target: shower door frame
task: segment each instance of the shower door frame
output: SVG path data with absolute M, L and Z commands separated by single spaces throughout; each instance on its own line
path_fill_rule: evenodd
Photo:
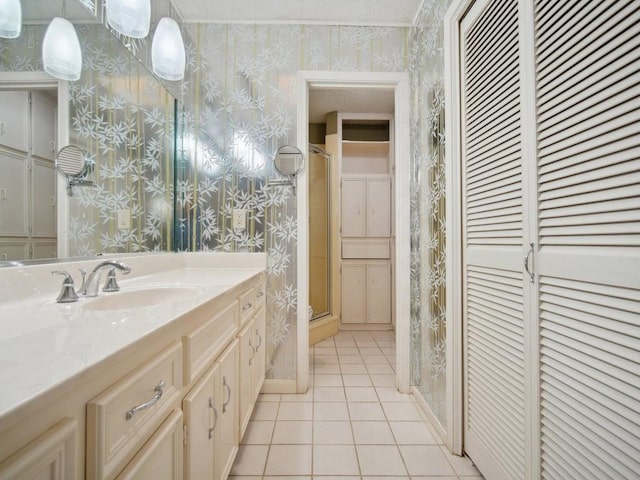
M 396 319 L 396 386 L 400 392 L 407 393 L 411 392 L 410 381 L 410 197 L 410 138 L 409 77 L 407 73 L 311 71 L 299 71 L 297 77 L 297 145 L 304 152 L 308 145 L 309 89 L 367 88 L 393 90 L 395 107 L 394 118 L 394 157 L 396 162 L 394 199 L 395 211 L 395 272 L 394 285 L 396 296 L 394 315 Z M 298 239 L 297 252 L 297 306 L 297 393 L 307 392 L 309 382 L 309 324 L 306 306 L 309 302 L 309 256 L 308 239 L 309 235 L 308 220 L 308 175 L 305 168 L 296 178 Z
M 325 164 L 325 171 L 327 179 L 327 215 L 326 219 L 327 227 L 327 239 L 326 243 L 327 257 L 326 265 L 327 271 L 326 292 L 327 308 L 323 311 L 319 312 L 313 311 L 310 321 L 320 320 L 333 314 L 332 295 L 332 264 L 334 259 L 332 258 L 331 237 L 332 233 L 331 224 L 332 187 L 331 176 L 331 165 L 332 155 L 328 152 L 314 144 L 309 143 L 307 164 L 310 168 L 312 154 L 318 155 L 324 158 Z

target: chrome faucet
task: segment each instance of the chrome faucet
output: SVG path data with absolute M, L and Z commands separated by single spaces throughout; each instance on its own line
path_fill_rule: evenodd
M 83 283 L 79 291 L 79 293 L 89 297 L 93 297 L 97 296 L 102 272 L 105 267 L 114 267 L 126 274 L 130 273 L 131 268 L 123 262 L 112 260 L 106 260 L 97 265 L 89 275 L 85 277 L 85 272 L 83 272 Z M 105 291 L 117 291 L 119 288 L 115 282 L 115 275 L 110 275 L 108 283 L 109 283 L 109 288 Z

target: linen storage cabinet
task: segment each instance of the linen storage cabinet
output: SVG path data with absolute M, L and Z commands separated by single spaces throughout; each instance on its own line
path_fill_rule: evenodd
M 388 140 L 375 142 L 342 140 L 341 194 L 340 198 L 341 238 L 341 249 L 340 306 L 342 323 L 351 325 L 364 324 L 392 324 L 392 266 L 391 245 L 393 233 L 392 224 L 392 187 L 393 181 L 388 130 L 384 137 Z M 383 120 L 382 124 L 388 125 L 388 120 Z

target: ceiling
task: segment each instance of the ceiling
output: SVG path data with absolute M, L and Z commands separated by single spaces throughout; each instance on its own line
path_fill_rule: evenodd
M 325 123 L 326 114 L 331 112 L 338 111 L 344 113 L 394 113 L 394 90 L 389 90 L 367 88 L 333 89 L 309 90 L 309 123 Z
M 172 0 L 186 23 L 292 23 L 344 25 L 370 25 L 411 26 L 423 0 L 214 0 Z

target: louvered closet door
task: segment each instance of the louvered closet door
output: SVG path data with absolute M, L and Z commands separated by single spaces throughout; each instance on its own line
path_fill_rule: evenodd
M 488 479 L 525 479 L 525 359 L 524 336 L 525 288 L 522 259 L 524 228 L 522 134 L 518 18 L 518 2 L 513 0 L 476 1 L 461 23 L 462 60 L 462 121 L 463 273 L 465 384 L 465 450 Z
M 535 2 L 536 58 L 538 97 L 538 188 L 540 249 L 536 268 L 539 272 L 541 353 L 541 474 L 544 479 L 578 480 L 639 479 L 640 471 L 640 17 L 638 1 L 543 0 Z

